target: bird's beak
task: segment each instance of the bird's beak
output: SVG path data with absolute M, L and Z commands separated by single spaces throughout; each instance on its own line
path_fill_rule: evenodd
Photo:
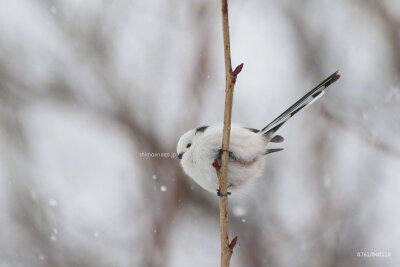
M 183 156 L 183 153 L 179 153 L 181 154 L 178 154 L 178 159 L 181 160 Z

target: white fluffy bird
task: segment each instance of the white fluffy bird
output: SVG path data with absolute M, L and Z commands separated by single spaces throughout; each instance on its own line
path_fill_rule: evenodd
M 336 71 L 300 99 L 265 127 L 261 130 L 251 128 L 247 128 L 236 125 L 231 125 L 229 152 L 228 173 L 228 191 L 234 191 L 242 187 L 250 180 L 260 176 L 264 165 L 263 155 L 283 150 L 281 149 L 267 149 L 268 142 L 278 143 L 282 142 L 285 138 L 275 134 L 280 127 L 299 111 L 309 106 L 322 96 L 326 88 L 341 77 Z M 204 126 L 193 129 L 182 135 L 177 145 L 177 153 L 185 173 L 195 180 L 201 187 L 211 192 L 218 192 L 219 186 L 218 178 L 213 163 L 216 160 L 220 161 L 222 153 L 222 141 L 223 125 L 215 126 Z

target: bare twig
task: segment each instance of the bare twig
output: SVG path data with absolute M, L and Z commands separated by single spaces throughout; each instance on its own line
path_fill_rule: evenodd
M 230 259 L 232 255 L 234 246 L 236 245 L 237 237 L 234 238 L 231 243 L 229 243 L 228 220 L 228 200 L 227 183 L 228 161 L 228 154 L 230 138 L 231 118 L 234 86 L 238 75 L 242 69 L 243 63 L 236 67 L 234 71 L 232 71 L 231 60 L 229 31 L 228 10 L 228 5 L 227 0 L 221 0 L 222 10 L 223 39 L 224 43 L 225 70 L 226 84 L 225 109 L 224 114 L 224 122 L 222 146 L 222 153 L 221 166 L 213 165 L 216 168 L 219 182 L 220 204 L 219 203 L 220 215 L 220 226 L 221 248 L 221 267 L 228 267 L 230 264 Z

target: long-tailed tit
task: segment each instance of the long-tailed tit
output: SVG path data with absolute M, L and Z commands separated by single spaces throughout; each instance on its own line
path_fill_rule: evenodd
M 309 106 L 322 96 L 328 86 L 340 78 L 339 74 L 335 72 L 300 99 L 265 127 L 261 130 L 251 128 L 247 128 L 236 125 L 231 125 L 229 152 L 228 173 L 228 191 L 234 191 L 240 188 L 250 180 L 260 176 L 263 168 L 264 163 L 263 156 L 275 152 L 281 151 L 281 148 L 275 149 L 267 149 L 268 142 L 277 143 L 283 142 L 284 138 L 275 134 L 280 128 L 286 122 L 299 111 Z M 214 192 L 219 190 L 219 184 L 215 168 L 212 163 L 216 160 L 220 161 L 222 153 L 222 141 L 223 125 L 217 125 L 215 126 L 204 126 L 193 129 L 182 135 L 177 145 L 177 153 L 185 173 L 195 180 L 200 186 L 209 191 Z

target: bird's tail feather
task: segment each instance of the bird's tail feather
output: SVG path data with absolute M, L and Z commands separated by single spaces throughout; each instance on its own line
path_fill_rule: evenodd
M 265 135 L 272 136 L 281 126 L 298 112 L 314 103 L 317 100 L 324 94 L 326 88 L 340 78 L 337 70 L 336 72 L 331 75 L 310 91 L 280 115 L 260 131 L 260 133 Z

